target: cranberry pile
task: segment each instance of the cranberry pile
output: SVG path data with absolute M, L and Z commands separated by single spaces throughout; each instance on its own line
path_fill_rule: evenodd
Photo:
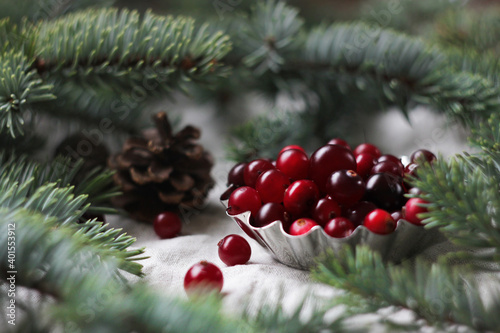
M 400 159 L 393 155 L 381 153 L 378 147 L 369 143 L 362 143 L 353 150 L 346 141 L 336 138 L 318 149 L 309 156 L 302 147 L 295 145 L 284 147 L 274 161 L 266 159 L 256 159 L 247 163 L 236 164 L 228 173 L 228 191 L 222 196 L 228 199 L 228 213 L 233 216 L 247 211 L 251 212 L 250 223 L 255 227 L 263 227 L 277 220 L 281 222 L 285 231 L 292 235 L 302 235 L 315 226 L 320 225 L 328 235 L 338 238 L 349 236 L 358 226 L 363 225 L 372 232 L 379 234 L 388 234 L 394 231 L 398 220 L 403 218 L 416 225 L 421 225 L 420 213 L 426 212 L 423 199 L 406 199 L 405 194 L 409 192 L 417 192 L 405 181 L 408 175 L 415 176 L 418 168 L 422 163 L 431 163 L 437 158 L 434 154 L 424 148 L 411 153 L 410 163 L 405 166 Z

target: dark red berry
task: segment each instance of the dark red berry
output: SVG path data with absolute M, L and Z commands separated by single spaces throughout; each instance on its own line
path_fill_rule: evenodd
M 355 229 L 355 225 L 351 221 L 346 218 L 342 217 L 337 217 L 332 219 L 325 225 L 324 229 L 327 234 L 332 237 L 339 238 L 343 238 L 348 236 L 352 234 Z
M 244 176 L 244 170 L 246 166 L 246 163 L 238 163 L 232 167 L 228 174 L 228 180 L 227 185 L 229 186 L 230 185 L 243 186 L 245 185 Z
M 376 164 L 371 170 L 370 174 L 372 175 L 378 173 L 389 173 L 399 177 L 403 177 L 404 173 L 404 170 L 399 167 L 399 165 L 391 161 L 387 160 L 388 161 L 383 161 Z
M 264 203 L 272 202 L 281 203 L 283 200 L 284 193 L 286 189 L 290 184 L 289 177 L 284 174 L 276 169 L 270 169 L 261 174 L 257 180 L 255 188 L 259 193 L 262 201 Z
M 379 163 L 386 161 L 391 161 L 395 163 L 399 166 L 401 170 L 404 170 L 404 166 L 402 162 L 401 163 L 401 159 L 393 155 L 389 154 L 387 154 L 380 156 L 377 160 L 378 164 Z
M 304 148 L 298 145 L 288 145 L 284 147 L 280 150 L 280 151 L 278 155 L 278 156 L 282 153 L 287 150 L 294 149 L 299 150 L 305 153 L 305 152 Z
M 309 177 L 315 182 L 322 193 L 326 193 L 326 189 L 327 181 L 333 172 L 340 170 L 356 170 L 356 161 L 352 152 L 348 149 L 339 145 L 327 145 L 322 147 L 321 147 L 313 153 L 310 159 Z
M 229 266 L 240 265 L 247 263 L 251 256 L 251 248 L 249 244 L 246 239 L 236 234 L 232 234 L 225 237 L 218 242 L 218 253 L 219 257 L 225 264 Z
M 307 218 L 300 218 L 293 222 L 290 227 L 289 232 L 292 235 L 296 235 L 296 236 L 305 234 L 306 233 L 311 230 L 314 226 L 318 226 L 318 225 L 314 220 Z
M 327 194 L 333 198 L 338 204 L 349 206 L 355 203 L 361 199 L 365 192 L 365 184 L 362 178 L 354 170 L 340 170 L 333 173 L 328 179 L 326 188 Z
M 256 181 L 261 174 L 270 169 L 274 168 L 273 164 L 269 161 L 265 159 L 258 159 L 252 161 L 247 164 L 244 170 L 244 179 L 245 185 L 255 188 Z
M 400 209 L 404 201 L 404 191 L 401 182 L 402 182 L 401 178 L 387 173 L 380 173 L 370 176 L 366 183 L 366 192 L 365 196 L 366 200 L 375 203 L 377 207 L 382 208 L 388 211 L 392 211 Z
M 407 165 L 404 170 L 404 185 L 407 190 L 409 190 L 413 187 L 412 186 L 409 182 L 409 179 L 414 178 L 418 178 L 417 174 L 419 166 L 419 165 L 415 163 L 411 163 Z
M 422 205 L 428 204 L 428 202 L 420 198 L 412 198 L 407 201 L 404 210 L 404 219 L 414 224 L 419 226 L 424 225 L 421 223 L 423 219 L 420 214 L 423 213 L 427 213 L 428 209 Z
M 180 232 L 182 227 L 182 223 L 180 217 L 176 214 L 172 212 L 166 211 L 156 216 L 153 223 L 154 230 L 157 235 L 162 239 L 171 238 L 175 237 Z
M 359 175 L 364 179 L 368 178 L 370 176 L 370 172 L 375 165 L 377 164 L 377 160 L 376 159 L 373 155 L 365 153 L 362 153 L 356 156 L 357 170 L 356 170 Z
M 325 197 L 318 200 L 318 201 L 314 207 L 311 215 L 314 220 L 321 226 L 325 226 L 326 223 L 332 219 L 341 215 L 341 209 L 339 205 L 333 199 L 329 197 Z
M 287 230 L 289 226 L 289 220 L 286 213 L 283 205 L 278 203 L 267 203 L 262 206 L 257 213 L 254 220 L 253 225 L 256 227 L 263 227 L 275 221 L 280 221 L 284 224 L 284 229 Z
M 389 212 L 381 209 L 376 209 L 371 212 L 365 217 L 363 225 L 369 230 L 377 234 L 388 234 L 393 232 L 396 227 L 396 223 Z
M 201 261 L 190 268 L 187 272 L 184 279 L 184 288 L 186 292 L 189 295 L 193 293 L 210 291 L 221 292 L 223 285 L 223 275 L 220 269 L 215 265 L 209 262 L 205 261 Z
M 276 167 L 283 173 L 293 180 L 305 179 L 308 177 L 309 161 L 307 154 L 304 151 L 296 149 L 289 149 L 281 153 L 280 153 L 276 161 Z
M 347 209 L 345 214 L 344 214 L 346 218 L 350 220 L 355 226 L 358 226 L 362 224 L 367 214 L 376 209 L 377 209 L 377 207 L 374 203 L 367 201 L 359 201 L 352 206 Z
M 349 144 L 344 140 L 340 138 L 332 138 L 328 143 L 328 144 L 333 145 L 339 145 L 344 147 L 350 150 L 351 150 L 351 148 Z
M 318 189 L 316 185 L 313 181 L 309 180 L 297 180 L 290 185 L 285 192 L 283 202 L 286 211 L 287 211 L 294 216 L 303 216 L 309 213 L 319 199 L 319 193 Z
M 423 149 L 419 149 L 411 154 L 410 161 L 413 163 L 421 164 L 423 162 L 427 162 L 431 163 L 436 160 L 436 156 L 431 152 L 428 150 Z
M 228 213 L 232 215 L 237 215 L 250 210 L 252 216 L 255 216 L 262 204 L 260 196 L 258 192 L 254 189 L 248 186 L 244 186 L 238 188 L 230 195 L 228 203 Z
M 360 154 L 365 153 L 373 155 L 377 159 L 382 155 L 379 149 L 379 148 L 372 144 L 368 143 L 362 143 L 355 148 L 353 152 L 355 157 L 356 156 Z

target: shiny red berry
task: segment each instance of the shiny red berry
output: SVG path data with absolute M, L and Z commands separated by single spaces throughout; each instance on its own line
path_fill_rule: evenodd
M 381 155 L 377 160 L 378 164 L 379 163 L 386 161 L 391 161 L 397 164 L 400 168 L 400 169 L 404 170 L 404 166 L 400 158 L 390 154 L 384 154 L 386 155 Z
M 333 173 L 327 180 L 326 192 L 330 196 L 339 204 L 349 206 L 359 201 L 363 196 L 365 192 L 365 183 L 361 177 L 354 170 L 340 170 Z
M 404 194 L 401 177 L 398 177 L 388 173 L 379 173 L 371 176 L 366 183 L 366 187 L 365 200 L 375 203 L 377 207 L 382 208 L 388 211 L 392 211 L 400 209 L 405 199 Z
M 370 175 L 370 173 L 373 167 L 377 164 L 377 160 L 373 155 L 365 153 L 362 153 L 356 156 L 357 172 L 363 179 L 367 179 Z
M 297 180 L 290 185 L 285 192 L 283 202 L 286 211 L 287 211 L 294 216 L 303 216 L 309 213 L 319 199 L 319 193 L 318 189 L 316 185 L 313 181 L 309 180 Z
M 321 226 L 325 226 L 327 222 L 336 217 L 339 217 L 341 214 L 341 209 L 337 202 L 333 200 L 333 199 L 329 197 L 325 197 L 318 200 L 312 211 L 311 217 Z
M 257 180 L 254 188 L 258 191 L 262 201 L 264 203 L 272 202 L 281 203 L 283 200 L 284 193 L 286 189 L 290 184 L 289 177 L 284 174 L 276 169 L 270 169 L 261 174 Z
M 351 221 L 344 217 L 337 217 L 332 219 L 325 225 L 324 229 L 327 234 L 332 237 L 339 238 L 346 237 L 352 234 L 355 229 L 355 225 Z
M 157 235 L 163 239 L 176 237 L 180 231 L 182 227 L 182 223 L 180 217 L 176 214 L 172 212 L 166 211 L 156 216 L 153 223 L 154 230 Z
M 296 236 L 305 234 L 306 233 L 311 230 L 314 226 L 318 226 L 318 225 L 314 220 L 307 218 L 299 218 L 291 224 L 289 231 L 290 235 L 296 235 Z
M 407 202 L 405 206 L 404 213 L 404 219 L 412 223 L 413 224 L 421 226 L 423 219 L 420 214 L 423 213 L 427 213 L 428 209 L 422 205 L 428 204 L 428 202 L 420 198 L 410 198 Z
M 278 155 L 278 156 L 282 153 L 287 150 L 294 149 L 299 150 L 305 153 L 305 149 L 302 147 L 298 145 L 288 145 L 284 147 L 280 150 L 280 151 Z
M 333 138 L 327 143 L 334 146 L 334 144 L 342 146 L 350 150 L 351 150 L 351 148 L 349 144 L 344 140 L 340 138 Z
M 220 269 L 215 265 L 209 262 L 205 261 L 201 261 L 190 268 L 187 272 L 184 279 L 184 288 L 188 295 L 193 293 L 210 291 L 221 292 L 223 285 L 223 275 Z
M 410 157 L 410 162 L 419 164 L 423 162 L 427 162 L 431 163 L 436 160 L 436 156 L 431 152 L 429 150 L 423 149 L 419 149 L 412 153 Z
M 232 167 L 228 174 L 227 186 L 234 185 L 239 186 L 243 186 L 245 185 L 244 176 L 244 170 L 246 166 L 246 163 L 238 163 Z
M 244 179 L 245 185 L 254 188 L 257 180 L 260 175 L 266 171 L 270 169 L 274 169 L 275 168 L 271 162 L 265 159 L 257 159 L 250 162 L 245 166 L 244 171 Z
M 380 150 L 379 149 L 379 148 L 372 144 L 368 143 L 362 143 L 355 148 L 353 152 L 355 156 L 359 155 L 360 154 L 365 153 L 373 155 L 377 159 L 382 155 Z
M 304 151 L 296 149 L 289 149 L 281 153 L 280 153 L 276 161 L 276 166 L 282 173 L 286 175 L 293 180 L 298 180 L 308 178 L 309 160 L 307 155 Z
M 396 227 L 396 223 L 389 212 L 381 209 L 376 209 L 371 212 L 365 217 L 363 225 L 369 230 L 377 234 L 388 234 L 393 232 Z
M 218 253 L 219 257 L 225 264 L 229 266 L 240 265 L 247 263 L 251 256 L 251 248 L 249 244 L 246 239 L 236 234 L 232 234 L 225 237 L 218 242 Z
M 389 173 L 399 177 L 403 177 L 404 173 L 404 170 L 396 163 L 392 161 L 387 160 L 378 163 L 374 166 L 373 167 L 370 172 L 371 175 L 378 173 Z
M 359 201 L 347 209 L 344 215 L 348 219 L 356 226 L 358 226 L 362 224 L 366 215 L 367 215 L 378 207 L 374 203 L 367 201 Z
M 327 180 L 333 172 L 340 170 L 356 170 L 356 161 L 352 152 L 348 149 L 339 145 L 326 145 L 321 147 L 312 154 L 310 159 L 309 176 L 315 182 L 322 193 L 326 193 Z
M 249 211 L 251 212 L 252 216 L 255 216 L 262 204 L 260 196 L 258 192 L 254 189 L 248 186 L 240 187 L 233 191 L 229 198 L 228 205 L 228 214 L 234 215 Z
M 286 213 L 283 205 L 279 203 L 265 203 L 259 210 L 255 216 L 253 223 L 254 227 L 263 227 L 275 221 L 281 221 L 283 224 L 285 230 L 287 230 L 289 226 L 288 217 Z

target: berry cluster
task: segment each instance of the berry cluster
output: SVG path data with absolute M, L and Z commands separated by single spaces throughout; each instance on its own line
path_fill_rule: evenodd
M 384 154 L 374 145 L 365 142 L 352 150 L 346 141 L 336 138 L 318 149 L 309 156 L 302 147 L 294 145 L 284 147 L 275 160 L 257 159 L 247 163 L 236 164 L 228 173 L 228 191 L 222 196 L 228 199 L 228 214 L 235 215 L 250 211 L 250 223 L 255 227 L 263 227 L 275 221 L 281 221 L 284 230 L 292 235 L 303 235 L 316 226 L 321 226 L 328 235 L 338 238 L 349 236 L 358 226 L 363 225 L 372 232 L 379 234 L 387 234 L 394 231 L 398 220 L 403 218 L 416 225 L 421 225 L 420 213 L 425 212 L 422 199 L 406 199 L 405 193 L 419 191 L 413 188 L 405 181 L 409 175 L 415 176 L 419 166 L 423 163 L 432 163 L 437 157 L 429 151 L 422 149 L 415 151 L 410 158 L 410 163 L 405 166 L 399 158 L 389 154 Z

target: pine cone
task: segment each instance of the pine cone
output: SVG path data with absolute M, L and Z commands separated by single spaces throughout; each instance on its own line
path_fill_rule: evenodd
M 153 117 L 156 127 L 145 131 L 143 137 L 127 139 L 123 147 L 122 152 L 110 157 L 108 164 L 111 169 L 116 170 L 114 177 L 115 182 L 121 189 L 123 195 L 113 198 L 113 202 L 116 206 L 129 212 L 131 217 L 138 220 L 152 223 L 156 215 L 164 211 L 178 211 L 183 209 L 198 208 L 202 205 L 209 191 L 215 184 L 210 174 L 213 163 L 212 156 L 200 145 L 196 142 L 200 137 L 200 130 L 192 126 L 187 126 L 174 135 L 166 114 L 161 112 Z

